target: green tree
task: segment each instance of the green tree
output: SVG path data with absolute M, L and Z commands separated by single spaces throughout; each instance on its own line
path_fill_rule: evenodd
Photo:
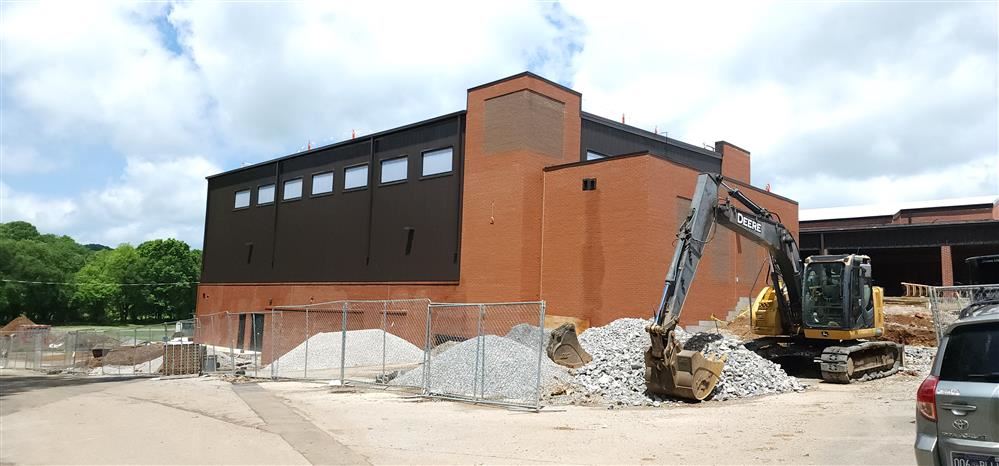
M 0 278 L 5 279 L 0 284 L 0 320 L 5 322 L 23 313 L 36 322 L 59 323 L 78 320 L 79 316 L 69 304 L 73 289 L 63 283 L 71 281 L 74 273 L 83 265 L 90 252 L 66 236 L 40 235 L 32 224 L 25 222 L 12 222 L 0 225 Z
M 40 233 L 31 223 L 18 221 L 0 224 L 0 280 L 0 320 L 1 324 L 23 313 L 38 323 L 96 322 L 131 322 L 188 318 L 193 315 L 196 299 L 196 282 L 200 276 L 201 252 L 176 239 L 161 239 L 144 242 L 136 248 L 125 243 L 112 250 L 99 244 L 79 245 L 71 237 Z M 167 283 L 162 285 L 146 285 L 149 283 Z
M 40 235 L 37 229 L 30 223 L 23 221 L 14 221 L 0 224 L 0 238 L 15 240 L 37 239 Z
M 174 239 L 159 239 L 145 242 L 139 245 L 137 251 L 143 263 L 142 279 L 147 283 L 171 283 L 167 285 L 158 285 L 145 287 L 144 309 L 145 317 L 160 320 L 189 318 L 193 315 L 196 302 L 196 282 L 200 274 L 200 251 L 192 250 L 185 242 Z
M 141 283 L 144 262 L 135 248 L 128 244 L 124 244 L 115 249 L 100 251 L 94 254 L 90 261 L 75 274 L 76 287 L 71 303 L 84 312 L 89 322 L 103 322 L 114 321 L 123 323 L 137 320 L 137 312 L 141 307 L 144 296 L 139 287 L 123 285 L 129 283 Z

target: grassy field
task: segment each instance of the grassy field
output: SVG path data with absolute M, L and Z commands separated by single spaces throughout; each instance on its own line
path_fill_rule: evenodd
M 132 325 L 81 325 L 53 326 L 51 331 L 60 333 L 79 332 L 101 334 L 120 340 L 128 340 L 133 338 L 139 341 L 165 341 L 171 338 L 176 330 L 173 324 L 162 325 L 164 324 L 140 325 L 130 324 Z

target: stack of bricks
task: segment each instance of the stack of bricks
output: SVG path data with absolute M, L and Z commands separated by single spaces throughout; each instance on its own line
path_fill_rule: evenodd
M 202 364 L 205 358 L 205 350 L 204 346 L 194 343 L 180 343 L 178 344 L 168 344 L 164 347 L 163 370 L 163 375 L 177 375 L 200 374 L 202 369 Z

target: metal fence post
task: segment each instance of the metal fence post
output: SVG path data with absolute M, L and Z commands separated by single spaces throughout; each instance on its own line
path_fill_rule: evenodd
M 388 303 L 386 300 L 383 304 L 382 318 L 381 327 L 383 332 L 383 336 L 381 374 L 384 380 L 385 375 L 386 371 L 386 365 L 387 329 L 386 327 L 387 323 L 387 311 Z
M 432 304 L 428 300 L 427 304 L 425 328 L 424 375 L 423 386 L 424 384 L 424 395 L 430 395 L 431 367 L 431 351 L 432 315 Z
M 308 370 L 309 348 L 310 333 L 309 328 L 309 310 L 307 307 L 305 310 L 305 348 L 304 369 L 303 378 L 308 378 Z
M 544 347 L 544 324 L 546 308 L 546 304 L 545 301 L 541 301 L 540 306 L 538 346 L 538 364 L 535 407 L 540 410 L 541 402 L 541 380 L 543 359 Z
M 340 385 L 343 386 L 345 382 L 345 360 L 346 346 L 347 318 L 348 308 L 349 302 L 345 300 L 343 304 L 342 317 L 341 349 L 340 378 Z
M 473 375 L 473 399 L 477 398 L 476 392 L 480 389 L 479 384 L 480 374 L 484 373 L 484 368 L 483 347 L 484 339 L 482 333 L 482 319 L 484 311 L 484 307 L 481 303 L 478 307 L 476 338 L 476 349 L 475 372 Z M 482 361 L 480 366 L 480 360 Z
M 79 346 L 78 341 L 79 331 L 75 331 L 73 334 L 72 360 L 72 366 L 75 370 L 76 364 L 76 354 L 78 346 Z
M 138 351 L 137 332 L 137 327 L 133 329 L 132 353 L 131 361 L 132 363 L 132 373 L 133 375 L 137 372 L 136 367 L 136 352 Z
M 228 311 L 225 311 L 226 324 L 230 338 L 229 339 L 229 350 L 231 362 L 232 370 L 232 374 L 235 375 L 237 370 L 236 365 L 235 349 L 235 345 L 236 331 L 232 331 L 232 324 L 231 324 Z
M 259 364 L 260 348 L 258 347 L 260 342 L 257 341 L 256 324 L 255 314 L 251 313 L 250 315 L 251 325 L 251 336 L 250 341 L 253 348 L 254 358 L 254 377 L 258 377 Z

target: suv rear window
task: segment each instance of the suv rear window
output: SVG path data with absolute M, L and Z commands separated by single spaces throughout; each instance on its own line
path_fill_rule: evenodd
M 979 325 L 971 325 L 955 328 L 950 335 L 941 364 L 940 375 L 940 380 L 972 382 L 999 382 L 999 322 Z

